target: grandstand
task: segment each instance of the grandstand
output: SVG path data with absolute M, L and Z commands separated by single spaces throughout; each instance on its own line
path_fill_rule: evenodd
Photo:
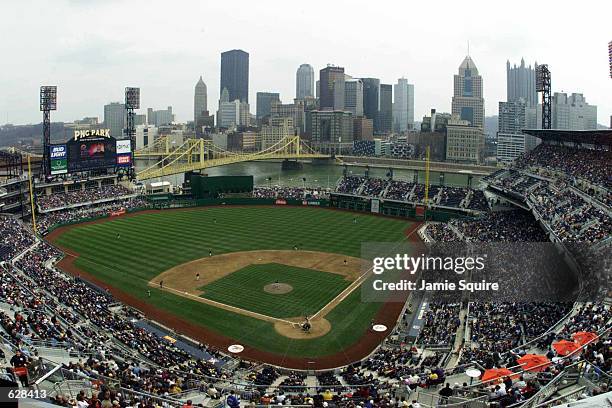
M 46 401 L 60 406 L 91 404 L 130 406 L 183 406 L 187 401 L 218 408 L 230 394 L 238 395 L 245 405 L 292 405 L 354 407 L 418 406 L 523 407 L 549 406 L 605 394 L 612 387 L 611 315 L 608 285 L 599 286 L 599 297 L 580 296 L 571 302 L 482 302 L 467 296 L 453 303 L 440 302 L 434 292 L 408 298 L 396 325 L 369 356 L 331 370 L 298 370 L 241 359 L 238 355 L 198 342 L 143 315 L 141 311 L 119 301 L 104 288 L 84 279 L 66 274 L 55 265 L 64 254 L 43 238 L 58 225 L 94 219 L 150 208 L 150 201 L 134 192 L 133 185 L 104 174 L 98 178 L 75 179 L 71 189 L 64 181 L 46 180 L 37 191 L 37 231 L 25 216 L 0 215 L 0 333 L 7 370 L 5 381 L 46 393 Z M 584 255 L 584 244 L 608 266 L 612 232 L 610 200 L 610 149 L 598 133 L 591 141 L 581 134 L 580 145 L 566 146 L 576 138 L 547 131 L 542 144 L 518 160 L 513 167 L 497 171 L 484 179 L 482 189 L 451 186 L 430 186 L 430 203 L 424 203 L 424 185 L 407 181 L 356 176 L 343 177 L 334 190 L 257 186 L 248 198 L 267 205 L 279 201 L 307 206 L 310 200 L 329 202 L 332 207 L 372 212 L 372 200 L 379 200 L 382 215 L 405 215 L 419 205 L 446 212 L 452 220 L 448 222 L 426 222 L 418 232 L 426 243 L 451 242 L 490 243 L 554 242 L 578 270 L 592 268 L 593 258 Z

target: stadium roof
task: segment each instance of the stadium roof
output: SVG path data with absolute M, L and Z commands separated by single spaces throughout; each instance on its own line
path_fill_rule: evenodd
M 523 133 L 537 137 L 545 141 L 553 141 L 579 143 L 583 143 L 597 145 L 603 145 L 612 146 L 612 129 L 594 130 L 570 130 L 548 129 L 522 129 Z

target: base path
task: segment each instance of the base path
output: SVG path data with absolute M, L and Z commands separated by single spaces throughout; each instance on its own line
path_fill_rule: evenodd
M 322 271 L 341 275 L 352 282 L 360 276 L 360 269 L 364 260 L 337 254 L 312 251 L 286 250 L 260 250 L 252 251 L 236 252 L 202 258 L 176 266 L 158 275 L 147 284 L 152 287 L 157 287 L 161 289 L 197 302 L 203 303 L 235 313 L 276 324 L 280 327 L 292 327 L 296 319 L 304 319 L 299 317 L 285 319 L 273 317 L 212 300 L 201 296 L 203 293 L 200 288 L 232 273 L 253 264 L 268 264 L 273 263 L 303 268 L 309 271 Z M 269 292 L 280 294 L 289 292 L 293 289 L 290 285 L 278 282 L 270 284 L 263 288 Z M 316 331 L 320 337 L 331 329 L 331 325 L 316 321 L 325 315 L 321 315 L 312 319 L 311 325 L 319 327 L 326 327 L 326 331 L 322 329 Z M 277 330 L 280 334 L 284 335 L 288 330 Z M 310 338 L 316 337 L 314 329 Z M 326 311 L 332 311 L 333 306 Z M 302 338 L 298 337 L 287 336 L 293 338 Z M 163 286 L 159 285 L 163 280 Z
M 66 256 L 58 263 L 58 267 L 66 272 L 91 282 L 99 287 L 109 291 L 116 299 L 139 310 L 149 319 L 157 321 L 173 330 L 219 350 L 224 353 L 230 345 L 236 344 L 236 339 L 224 335 L 200 325 L 195 324 L 145 301 L 137 298 L 120 288 L 114 287 L 77 267 L 74 262 L 79 255 L 56 244 L 61 249 L 65 249 Z M 375 332 L 371 330 L 367 330 L 360 339 L 352 345 L 334 354 L 315 358 L 303 357 L 294 357 L 273 353 L 246 345 L 244 351 L 240 354 L 240 358 L 271 364 L 292 369 L 313 370 L 319 370 L 335 368 L 350 364 L 367 356 L 386 338 L 389 332 Z M 400 302 L 388 302 L 383 304 L 374 317 L 374 321 L 379 324 L 383 324 L 390 328 L 394 327 L 403 309 L 404 304 Z M 52 243 L 67 230 L 83 225 L 83 223 L 58 228 L 46 236 L 46 240 Z M 418 222 L 406 229 L 405 233 L 408 241 L 422 246 L 417 234 L 412 234 L 422 225 Z M 146 213 L 158 213 L 162 211 L 195 211 L 194 207 L 186 209 L 160 210 L 149 210 L 122 216 L 127 217 L 137 216 Z M 106 218 L 88 222 L 86 224 L 104 223 L 114 218 Z M 345 211 L 334 209 L 321 209 L 321 211 Z M 209 207 L 203 207 L 196 210 L 206 211 Z

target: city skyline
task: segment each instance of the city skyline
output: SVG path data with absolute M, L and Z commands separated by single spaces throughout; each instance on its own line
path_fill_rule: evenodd
M 232 49 L 242 49 L 250 54 L 249 93 L 271 90 L 277 91 L 285 104 L 295 96 L 295 73 L 300 64 L 311 64 L 316 74 L 329 63 L 344 67 L 347 74 L 357 78 L 379 78 L 381 83 L 393 84 L 402 76 L 415 86 L 415 121 L 419 121 L 432 107 L 441 112 L 450 111 L 449 75 L 456 70 L 456 63 L 467 54 L 467 41 L 485 83 L 485 111 L 489 115 L 497 114 L 497 103 L 506 99 L 506 61 L 536 61 L 549 64 L 552 72 L 553 92 L 583 93 L 592 105 L 598 105 L 598 123 L 607 124 L 612 110 L 612 102 L 609 97 L 612 88 L 606 51 L 609 38 L 602 13 L 589 13 L 583 10 L 566 10 L 562 5 L 551 11 L 544 5 L 521 2 L 505 16 L 497 16 L 491 4 L 481 3 L 479 14 L 487 18 L 477 27 L 462 27 L 451 37 L 443 33 L 436 33 L 438 24 L 453 22 L 451 16 L 441 16 L 436 24 L 418 22 L 402 29 L 402 38 L 413 36 L 422 40 L 406 42 L 394 38 L 394 24 L 405 7 L 417 13 L 427 10 L 425 5 L 396 5 L 399 12 L 388 10 L 386 24 L 372 22 L 371 30 L 378 35 L 354 43 L 340 39 L 327 39 L 330 31 L 345 31 L 366 21 L 374 6 L 366 3 L 343 12 L 350 14 L 334 28 L 315 20 L 316 7 L 303 8 L 295 20 L 275 19 L 275 30 L 249 23 L 295 12 L 294 7 L 278 2 L 257 12 L 246 2 L 234 11 L 221 4 L 203 5 L 194 2 L 177 5 L 174 10 L 185 18 L 182 22 L 168 21 L 161 9 L 147 12 L 149 24 L 138 27 L 136 36 L 125 35 L 130 29 L 130 22 L 119 19 L 97 19 L 110 14 L 118 4 L 93 1 L 78 4 L 60 1 L 54 9 L 41 17 L 36 2 L 6 4 L 5 9 L 14 15 L 27 15 L 28 19 L 9 21 L 0 29 L 7 38 L 20 38 L 19 42 L 7 41 L 0 45 L 3 54 L 20 58 L 7 58 L 0 81 L 3 91 L 0 101 L 0 123 L 8 122 L 18 124 L 40 122 L 37 96 L 40 85 L 58 85 L 58 110 L 51 116 L 54 121 L 70 121 L 88 116 L 102 117 L 104 104 L 123 100 L 123 89 L 127 86 L 141 87 L 143 106 L 173 106 L 178 121 L 185 122 L 193 118 L 193 85 L 201 74 L 208 87 L 208 101 L 219 100 L 220 53 Z M 553 37 L 544 36 L 533 22 L 543 14 L 552 20 L 572 17 L 582 36 L 561 30 Z M 530 9 L 535 19 L 520 19 L 510 26 L 502 24 L 506 19 L 519 18 L 521 7 Z M 198 10 L 218 15 L 205 26 L 195 18 Z M 126 11 L 139 10 L 144 3 L 136 2 L 120 6 Z M 250 35 L 230 30 L 236 24 L 245 24 Z M 167 27 L 162 33 L 153 29 L 162 20 Z M 293 44 L 288 38 L 301 37 L 310 39 Z M 53 41 L 40 41 L 43 35 L 53 37 Z M 279 30 L 287 34 L 288 39 L 279 39 Z M 495 31 L 496 36 L 486 36 L 481 33 Z M 216 110 L 215 102 L 208 110 Z M 75 29 L 87 26 L 87 31 Z

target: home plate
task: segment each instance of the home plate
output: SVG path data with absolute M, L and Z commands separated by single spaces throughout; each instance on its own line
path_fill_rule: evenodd
M 387 326 L 380 324 L 376 324 L 372 326 L 372 329 L 377 332 L 383 332 L 387 330 Z
M 244 346 L 237 344 L 235 344 L 228 347 L 228 351 L 232 353 L 240 353 L 244 350 Z

